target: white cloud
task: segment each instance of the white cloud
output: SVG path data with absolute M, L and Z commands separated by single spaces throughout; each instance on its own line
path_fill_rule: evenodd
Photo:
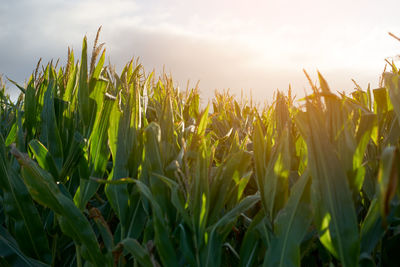
M 384 58 L 398 54 L 400 44 L 387 36 L 387 31 L 400 32 L 396 19 L 396 1 L 383 1 L 373 4 L 362 1 L 349 2 L 340 0 L 335 2 L 308 0 L 299 2 L 285 0 L 279 1 L 216 1 L 206 0 L 201 2 L 177 0 L 167 1 L 108 1 L 104 0 L 70 1 L 41 1 L 22 0 L 2 3 L 0 7 L 0 67 L 0 73 L 21 81 L 29 76 L 40 56 L 46 61 L 52 58 L 65 58 L 67 46 L 71 46 L 79 53 L 83 35 L 87 34 L 89 40 L 93 40 L 98 26 L 104 25 L 100 41 L 105 42 L 112 62 L 121 66 L 134 55 L 140 57 L 147 69 L 162 69 L 163 64 L 176 77 L 180 84 L 186 84 L 187 78 L 195 82 L 200 79 L 204 95 L 209 96 L 215 88 L 231 88 L 238 94 L 241 88 L 252 88 L 254 94 L 269 98 L 275 88 L 286 89 L 289 83 L 301 94 L 308 83 L 301 72 L 304 67 L 312 73 L 318 67 L 326 76 L 333 88 L 353 88 L 350 78 L 359 78 L 361 84 L 376 80 L 384 64 Z

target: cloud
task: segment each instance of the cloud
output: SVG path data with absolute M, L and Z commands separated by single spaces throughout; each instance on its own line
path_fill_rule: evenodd
M 203 97 L 210 97 L 214 89 L 230 88 L 238 95 L 241 89 L 250 89 L 261 98 L 270 98 L 276 88 L 286 89 L 290 82 L 300 95 L 308 84 L 301 71 L 305 67 L 311 74 L 318 68 L 325 73 L 333 88 L 353 88 L 351 78 L 357 78 L 361 84 L 376 80 L 384 65 L 383 58 L 397 55 L 398 44 L 387 36 L 387 31 L 400 32 L 394 18 L 395 10 L 381 7 L 393 5 L 392 1 L 383 1 L 387 4 L 364 5 L 360 13 L 360 2 L 352 3 L 341 1 L 330 4 L 309 0 L 300 3 L 289 1 L 217 1 L 205 0 L 201 2 L 176 0 L 166 1 L 151 0 L 147 1 L 117 1 L 95 0 L 77 1 L 47 0 L 41 1 L 21 0 L 2 3 L 0 9 L 0 72 L 21 83 L 28 78 L 41 56 L 44 62 L 59 58 L 65 60 L 68 45 L 72 47 L 79 56 L 83 35 L 87 34 L 89 42 L 93 40 L 98 26 L 103 25 L 100 41 L 106 43 L 107 53 L 111 62 L 121 68 L 132 56 L 139 57 L 147 70 L 155 68 L 159 74 L 164 65 L 167 72 L 171 72 L 179 85 L 184 88 L 189 78 L 194 86 L 199 79 Z

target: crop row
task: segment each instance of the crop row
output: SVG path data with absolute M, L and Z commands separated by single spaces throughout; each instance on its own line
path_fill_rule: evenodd
M 384 86 L 375 90 L 357 88 L 350 96 L 332 93 L 323 77 L 319 74 L 319 86 L 310 83 L 313 93 L 298 101 L 289 90 L 287 95 L 277 91 L 272 105 L 260 108 L 245 99 L 237 100 L 227 93 L 216 93 L 210 105 L 202 109 L 197 88 L 184 91 L 176 89 L 170 77 L 155 78 L 153 73 L 147 74 L 137 61 L 130 61 L 119 76 L 111 66 L 104 66 L 105 52 L 96 41 L 89 61 L 85 37 L 80 61 L 75 62 L 73 51 L 69 51 L 66 67 L 58 67 L 50 63 L 41 69 L 39 65 L 25 86 L 16 85 L 22 92 L 15 103 L 6 95 L 4 85 L 0 91 L 0 262 L 4 266 L 298 266 L 394 266 L 398 263 L 400 244 L 400 204 L 399 200 L 400 74 L 393 64 L 392 71 L 383 74 Z

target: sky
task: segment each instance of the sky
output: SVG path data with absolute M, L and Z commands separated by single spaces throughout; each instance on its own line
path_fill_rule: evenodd
M 315 81 L 319 70 L 325 78 L 332 90 L 350 92 L 354 89 L 353 78 L 365 89 L 370 82 L 372 88 L 378 87 L 379 77 L 385 65 L 385 58 L 397 60 L 400 53 L 400 42 L 389 36 L 388 31 L 400 36 L 399 14 L 400 2 L 393 0 L 370 1 L 366 0 L 342 1 L 311 0 L 297 1 L 279 0 L 261 1 L 257 0 L 235 1 L 148 0 L 144 1 L 71 0 L 67 1 L 55 0 L 11 0 L 2 2 L 0 6 L 0 74 L 23 84 L 35 68 L 40 57 L 43 62 L 60 59 L 61 63 L 65 64 L 68 46 L 79 56 L 83 37 L 87 35 L 90 48 L 98 27 L 102 26 L 100 42 L 105 42 L 107 60 L 119 70 L 133 57 L 138 58 L 147 71 L 155 70 L 157 76 L 164 70 L 173 77 L 177 87 L 185 89 L 188 81 L 191 88 L 198 82 L 203 101 L 210 99 L 216 90 L 228 90 L 239 97 L 243 93 L 261 102 L 271 102 L 274 90 L 286 91 L 290 84 L 294 92 L 300 97 L 311 90 L 303 71 L 304 68 Z M 11 83 L 7 83 L 10 93 L 15 95 L 16 89 Z

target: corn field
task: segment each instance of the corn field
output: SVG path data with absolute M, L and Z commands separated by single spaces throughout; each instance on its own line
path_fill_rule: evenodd
M 392 64 L 392 71 L 382 74 L 382 88 L 364 90 L 358 86 L 350 95 L 332 93 L 323 77 L 318 73 L 319 87 L 311 82 L 312 93 L 297 101 L 290 91 L 286 94 L 277 92 L 271 105 L 260 107 L 244 99 L 238 100 L 227 93 L 216 93 L 209 106 L 203 108 L 197 88 L 179 91 L 168 76 L 154 77 L 154 73 L 147 73 L 137 61 L 130 61 L 119 76 L 111 66 L 105 66 L 105 49 L 95 41 L 91 57 L 87 52 L 87 41 L 85 36 L 80 60 L 75 61 L 73 50 L 68 52 L 67 65 L 60 67 L 51 63 L 36 69 L 25 86 L 14 84 L 22 91 L 17 101 L 11 101 L 2 84 L 0 91 L 0 266 L 292 266 L 398 266 L 400 257 L 400 181 L 400 71 Z

